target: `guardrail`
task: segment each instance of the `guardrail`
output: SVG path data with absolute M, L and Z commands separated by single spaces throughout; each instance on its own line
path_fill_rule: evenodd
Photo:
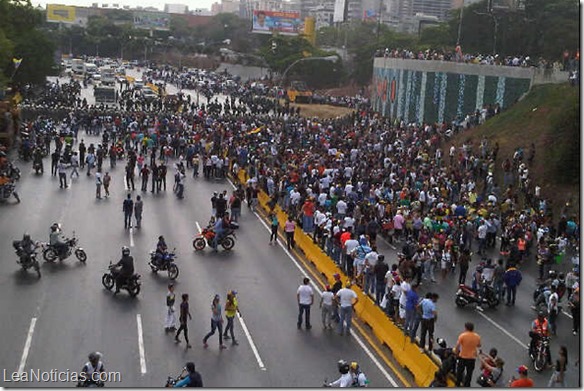
M 359 299 L 355 307 L 355 313 L 361 320 L 371 328 L 373 333 L 391 352 L 393 356 L 400 365 L 410 371 L 418 387 L 428 387 L 434 378 L 434 374 L 440 367 L 427 355 L 421 352 L 419 347 L 410 340 L 386 315 L 360 287 L 353 285 L 353 289 L 357 294 Z M 333 276 L 337 272 L 347 280 L 348 278 L 332 259 L 322 251 L 304 231 L 297 226 L 294 235 L 296 245 L 331 285 L 334 281 Z M 261 188 L 258 194 L 258 203 L 267 213 L 271 210 L 268 205 L 269 197 Z M 273 211 L 277 216 L 281 228 L 283 229 L 288 216 L 277 204 Z M 236 176 L 240 183 L 245 184 L 248 178 L 247 173 L 242 168 Z M 455 386 L 450 378 L 447 385 Z

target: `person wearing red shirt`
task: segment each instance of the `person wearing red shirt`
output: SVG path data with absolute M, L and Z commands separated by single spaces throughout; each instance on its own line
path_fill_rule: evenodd
M 305 202 L 302 207 L 303 217 L 303 223 L 302 227 L 304 232 L 309 233 L 313 232 L 314 222 L 314 216 L 315 206 L 312 197 L 309 197 Z
M 532 379 L 528 377 L 528 369 L 525 365 L 521 365 L 517 370 L 519 374 L 519 379 L 515 379 L 513 376 L 509 382 L 509 387 L 516 388 L 523 388 L 534 387 L 534 383 Z

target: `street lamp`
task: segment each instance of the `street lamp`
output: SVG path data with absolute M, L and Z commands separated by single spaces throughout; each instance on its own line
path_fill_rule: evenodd
M 286 68 L 282 75 L 280 79 L 282 82 L 285 81 L 285 77 L 288 72 L 292 67 L 301 62 L 306 61 L 322 60 L 324 61 L 337 62 L 338 60 L 338 56 L 332 55 L 331 56 L 321 57 L 311 57 L 301 58 L 295 61 Z

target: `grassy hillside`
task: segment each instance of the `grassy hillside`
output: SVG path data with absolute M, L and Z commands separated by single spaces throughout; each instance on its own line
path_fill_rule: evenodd
M 542 186 L 542 195 L 553 201 L 555 215 L 560 212 L 566 203 L 571 204 L 566 212 L 579 214 L 579 206 L 580 168 L 580 109 L 579 88 L 572 87 L 568 83 L 559 85 L 535 85 L 526 97 L 499 115 L 491 119 L 481 126 L 458 135 L 453 141 L 459 145 L 470 138 L 477 146 L 485 135 L 492 146 L 497 141 L 500 147 L 495 177 L 502 186 L 501 162 L 507 157 L 511 158 L 516 147 L 522 147 L 526 154 L 533 141 L 536 151 L 533 167 L 530 167 L 530 174 L 534 182 Z

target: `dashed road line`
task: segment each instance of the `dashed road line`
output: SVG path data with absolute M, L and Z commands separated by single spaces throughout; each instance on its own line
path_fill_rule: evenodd
M 37 319 L 36 317 L 32 317 L 31 321 L 24 348 L 20 363 L 19 365 L 18 372 L 20 374 L 24 373 L 24 369 L 26 365 L 26 363 L 31 346 L 32 342 L 32 339 Z
M 146 363 L 144 344 L 143 337 L 142 322 L 140 313 L 136 315 L 137 323 L 138 341 L 139 347 L 140 363 L 141 373 L 144 374 L 147 372 Z

